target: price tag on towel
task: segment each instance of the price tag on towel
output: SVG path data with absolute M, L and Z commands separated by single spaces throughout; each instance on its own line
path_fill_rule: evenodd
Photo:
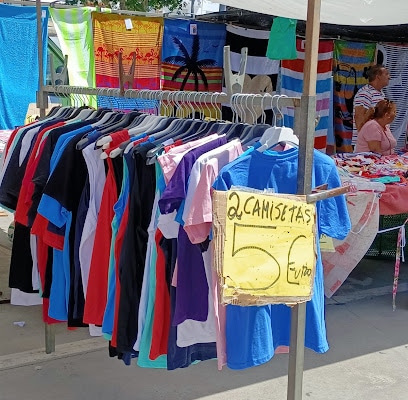
M 132 20 L 128 18 L 129 19 L 126 19 L 124 20 L 126 29 L 129 30 L 133 29 Z
M 214 262 L 220 281 L 221 300 L 225 304 L 252 305 L 303 302 L 311 299 L 315 272 L 316 258 L 316 213 L 314 204 L 306 204 L 304 196 L 273 194 L 240 190 L 230 190 L 226 192 L 213 191 L 213 216 Z
M 198 33 L 198 29 L 197 24 L 190 24 L 190 35 L 197 35 Z

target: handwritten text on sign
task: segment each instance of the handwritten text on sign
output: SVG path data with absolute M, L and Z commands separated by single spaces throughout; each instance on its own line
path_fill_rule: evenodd
M 301 201 L 297 198 L 283 197 L 272 195 L 230 190 L 227 195 L 223 272 L 224 284 L 223 288 L 224 296 L 234 296 L 241 294 L 259 297 L 298 298 L 305 298 L 310 297 L 313 283 L 316 258 L 315 247 L 315 206 Z

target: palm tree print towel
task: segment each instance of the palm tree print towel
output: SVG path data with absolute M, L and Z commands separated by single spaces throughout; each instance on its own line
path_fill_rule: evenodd
M 196 21 L 165 19 L 164 26 L 164 32 L 162 56 L 162 66 L 161 73 L 162 89 L 167 90 L 206 91 L 212 92 L 221 91 L 222 85 L 223 57 L 223 48 L 225 44 L 226 29 L 224 24 L 214 24 Z

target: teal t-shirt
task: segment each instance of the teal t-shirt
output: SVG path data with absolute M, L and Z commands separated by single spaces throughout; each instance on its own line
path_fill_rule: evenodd
M 275 17 L 272 24 L 266 55 L 269 59 L 278 60 L 289 60 L 297 58 L 296 43 L 296 28 L 297 20 L 281 17 Z

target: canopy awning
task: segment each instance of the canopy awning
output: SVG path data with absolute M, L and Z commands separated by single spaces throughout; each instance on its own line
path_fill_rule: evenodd
M 381 0 L 321 0 L 321 7 L 320 22 L 341 25 L 368 26 L 393 25 L 408 23 L 408 0 L 393 0 L 389 1 Z M 255 12 L 277 16 L 292 18 L 305 21 L 307 14 L 307 0 L 253 0 L 246 2 L 239 0 L 222 0 L 222 4 Z

